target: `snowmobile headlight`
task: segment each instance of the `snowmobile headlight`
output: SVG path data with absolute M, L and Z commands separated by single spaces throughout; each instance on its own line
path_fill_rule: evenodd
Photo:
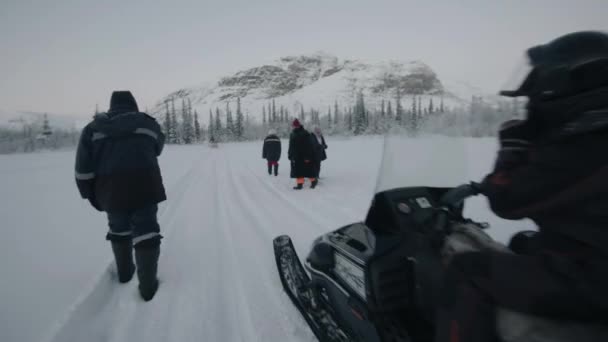
M 335 264 L 334 268 L 335 274 L 364 300 L 366 299 L 365 283 L 364 272 L 363 268 L 340 254 L 336 253 L 334 256 L 335 260 Z

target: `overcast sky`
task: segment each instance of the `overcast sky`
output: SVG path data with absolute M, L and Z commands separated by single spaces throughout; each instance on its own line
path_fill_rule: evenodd
M 0 111 L 43 111 L 89 116 L 98 102 L 101 110 L 106 110 L 113 89 L 131 89 L 143 110 L 170 92 L 186 86 L 192 86 L 246 68 L 270 62 L 281 56 L 325 51 L 341 58 L 377 60 L 422 60 L 433 68 L 440 77 L 466 81 L 493 93 L 506 81 L 527 47 L 544 42 L 568 32 L 591 29 L 608 31 L 608 0 L 459 0 L 412 1 L 404 0 L 302 0 L 140 1 L 0 0 Z

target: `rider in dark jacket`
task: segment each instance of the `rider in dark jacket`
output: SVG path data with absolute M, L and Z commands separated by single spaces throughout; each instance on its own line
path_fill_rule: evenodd
M 495 322 L 495 306 L 501 306 L 514 310 L 558 319 L 588 321 L 606 320 L 608 315 L 608 180 L 608 92 L 608 35 L 596 32 L 580 32 L 566 35 L 547 44 L 528 49 L 528 55 L 532 70 L 518 90 L 503 92 L 505 96 L 527 96 L 529 100 L 527 118 L 523 120 L 512 120 L 502 125 L 499 135 L 501 145 L 494 171 L 485 178 L 480 191 L 488 197 L 492 209 L 497 215 L 507 219 L 531 218 L 538 226 L 539 233 L 520 235 L 511 244 L 514 254 L 484 252 L 466 253 L 455 257 L 449 267 L 438 313 L 436 342 L 496 341 Z
M 119 282 L 128 282 L 134 274 L 135 268 L 132 256 L 132 246 L 136 248 L 136 259 L 141 295 L 146 300 L 151 300 L 158 286 L 156 275 L 157 263 L 160 251 L 160 229 L 157 219 L 157 204 L 167 199 L 157 158 L 162 152 L 165 138 L 156 120 L 150 116 L 139 111 L 135 100 L 129 91 L 115 91 L 112 95 L 109 112 L 95 115 L 95 119 L 83 129 L 76 156 L 76 182 L 82 197 L 88 200 L 98 210 L 107 212 L 110 228 L 106 236 L 111 242 L 117 265 Z

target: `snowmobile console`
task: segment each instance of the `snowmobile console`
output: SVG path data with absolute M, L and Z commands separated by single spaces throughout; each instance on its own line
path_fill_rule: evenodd
M 375 195 L 365 221 L 365 224 L 377 233 L 395 233 L 404 229 L 412 229 L 418 231 L 426 230 L 430 221 L 434 218 L 437 213 L 438 208 L 443 206 L 441 199 L 453 189 L 449 188 L 417 187 L 412 188 L 399 188 L 381 192 Z M 458 215 L 462 215 L 463 205 L 461 203 L 452 208 L 452 213 Z

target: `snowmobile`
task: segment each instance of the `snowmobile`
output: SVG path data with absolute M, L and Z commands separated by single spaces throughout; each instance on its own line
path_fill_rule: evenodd
M 365 341 L 418 342 L 433 341 L 435 303 L 442 280 L 444 267 L 455 254 L 467 251 L 491 249 L 509 252 L 506 246 L 492 239 L 485 231 L 489 225 L 468 219 L 463 215 L 465 199 L 478 194 L 478 184 L 470 183 L 453 188 L 424 186 L 390 187 L 376 193 L 364 222 L 350 224 L 316 238 L 303 265 L 300 260 L 290 237 L 284 234 L 273 240 L 277 269 L 285 291 L 319 340 L 323 342 Z M 497 315 L 497 331 L 504 342 L 542 341 L 608 341 L 608 328 L 574 323 L 563 324 L 499 308 Z M 396 166 L 385 158 L 383 165 Z

